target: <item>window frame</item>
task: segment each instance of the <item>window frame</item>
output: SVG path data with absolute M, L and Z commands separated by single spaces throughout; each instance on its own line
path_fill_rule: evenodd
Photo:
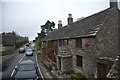
M 75 39 L 76 41 L 76 47 L 82 48 L 82 38 L 77 38 Z
M 79 67 L 83 67 L 83 56 L 76 55 L 76 66 Z M 79 59 L 78 60 L 78 58 L 79 58 Z

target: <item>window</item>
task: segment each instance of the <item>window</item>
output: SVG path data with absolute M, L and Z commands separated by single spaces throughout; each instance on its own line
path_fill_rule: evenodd
M 65 46 L 65 40 L 59 40 L 59 46 Z
M 62 45 L 65 46 L 65 40 L 62 40 Z
M 59 46 L 62 46 L 62 40 L 59 40 Z
M 77 61 L 76 59 L 77 63 L 77 66 L 82 67 L 82 56 L 78 56 L 78 54 L 76 57 Z
M 80 39 L 76 39 L 76 47 L 78 47 L 82 48 L 82 38 L 78 38 Z
M 67 45 L 69 45 L 69 40 L 67 38 Z

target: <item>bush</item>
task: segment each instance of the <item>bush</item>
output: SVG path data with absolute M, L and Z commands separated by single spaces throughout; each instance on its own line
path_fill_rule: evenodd
M 55 62 L 56 62 L 56 58 L 54 54 L 52 54 L 51 57 L 52 61 Z
M 48 56 L 49 56 L 49 41 L 47 40 L 46 42 L 45 51 Z
M 24 41 L 17 41 L 15 45 L 16 48 L 18 48 L 22 46 L 23 44 L 24 46 Z
M 70 71 L 67 72 L 67 74 L 71 75 L 69 74 L 74 74 L 76 73 L 72 70 Z
M 46 55 L 40 55 L 41 58 L 45 58 L 49 56 Z
M 76 79 L 79 80 L 79 79 L 86 80 L 85 76 L 79 72 L 80 73 L 76 73 Z
M 40 38 L 39 41 L 39 45 L 40 47 L 42 42 L 40 41 L 44 38 Z
M 37 50 L 40 50 L 40 48 L 37 42 L 35 42 L 35 46 Z
M 71 74 L 70 77 L 71 79 L 75 79 L 75 75 L 73 74 Z

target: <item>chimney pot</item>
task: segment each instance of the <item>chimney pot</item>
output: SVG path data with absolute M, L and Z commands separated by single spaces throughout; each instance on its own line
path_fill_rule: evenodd
M 73 24 L 73 21 L 72 14 L 68 14 L 68 24 L 69 26 L 72 22 Z
M 62 21 L 60 20 L 59 19 L 58 24 L 62 24 Z
M 117 5 L 118 0 L 110 0 L 110 8 L 116 7 L 117 9 L 118 7 L 118 3 Z
M 62 28 L 62 21 L 60 20 L 58 20 L 58 29 Z
M 72 14 L 68 14 L 68 17 L 71 18 L 72 18 Z

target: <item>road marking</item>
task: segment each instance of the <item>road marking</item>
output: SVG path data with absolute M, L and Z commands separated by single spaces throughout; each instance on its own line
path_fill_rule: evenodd
M 11 78 L 12 77 L 15 71 L 15 70 L 14 68 L 11 74 Z M 22 61 L 25 56 L 25 53 L 24 55 L 19 62 L 20 63 Z M 14 67 L 17 68 L 17 66 Z
M 20 59 L 19 64 L 22 60 L 22 57 L 21 60 Z
M 15 71 L 15 69 L 13 69 L 11 76 L 12 77 Z M 17 68 L 17 66 L 14 67 Z
M 13 69 L 11 76 L 12 77 L 15 71 L 15 69 Z
M 37 54 L 36 55 L 36 60 L 38 68 L 38 69 L 43 80 L 44 80 L 44 78 L 40 69 L 39 64 L 38 66 Z
M 22 61 L 25 56 L 25 53 L 24 55 L 19 62 L 20 63 Z

